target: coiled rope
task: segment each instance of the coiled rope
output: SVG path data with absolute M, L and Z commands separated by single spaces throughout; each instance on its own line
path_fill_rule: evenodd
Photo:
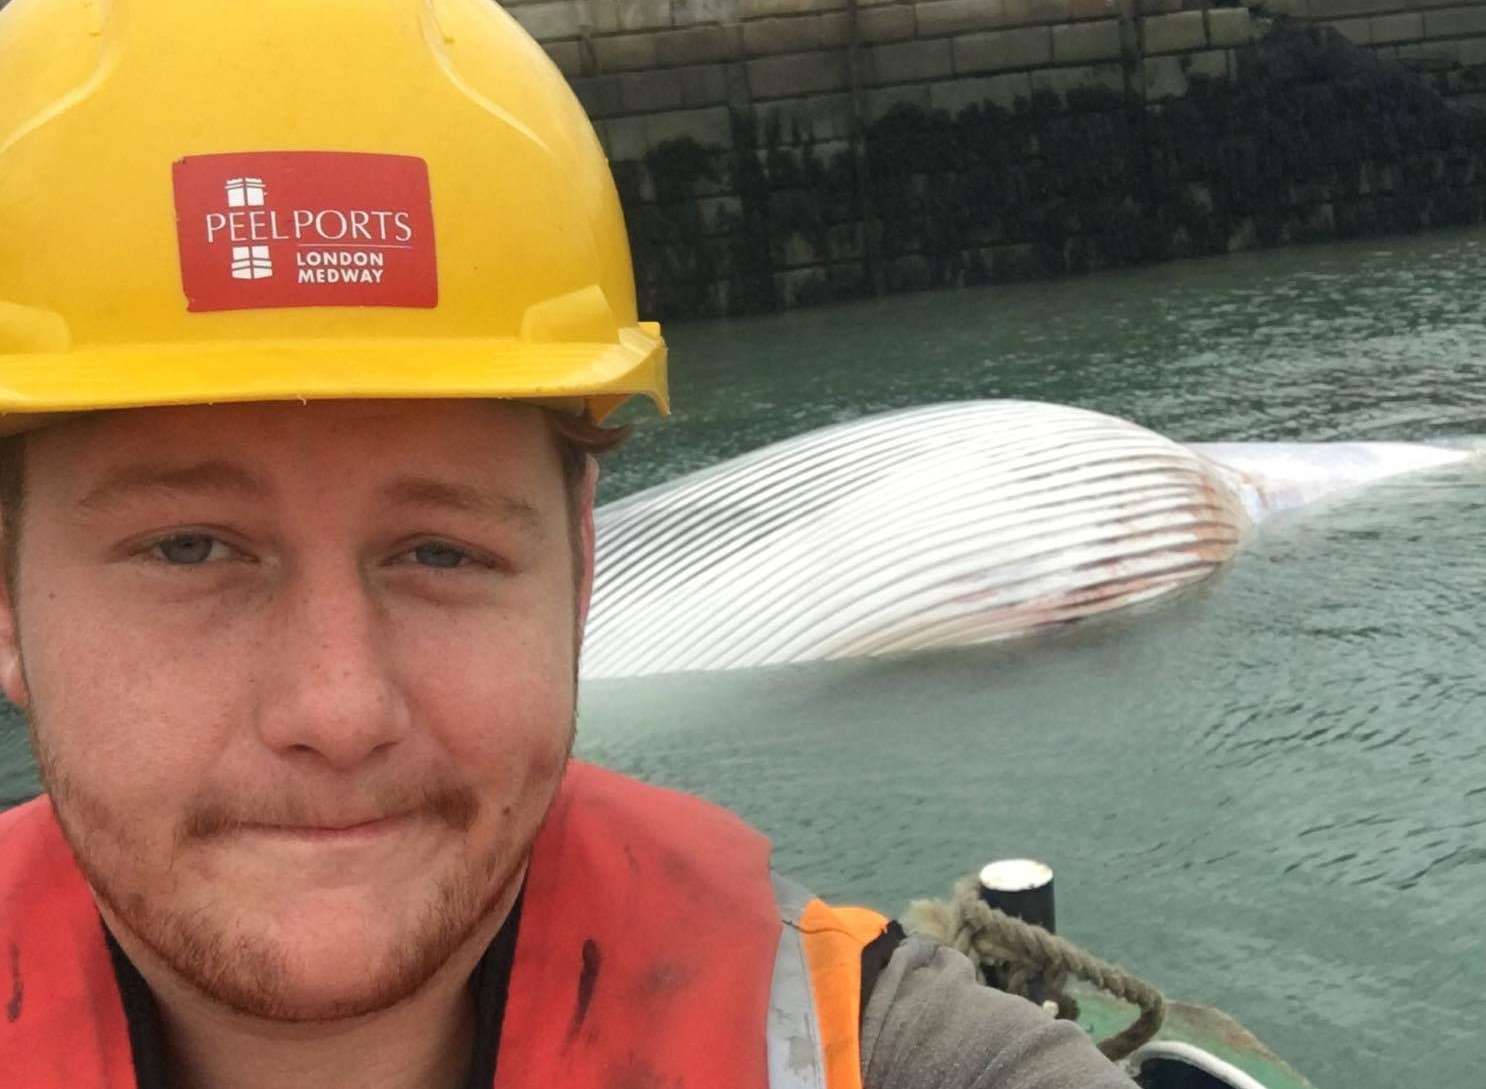
M 950 901 L 920 900 L 911 903 L 902 921 L 905 931 L 957 949 L 973 962 L 983 983 L 992 980 L 1002 989 L 1037 1001 L 1032 989 L 1039 983 L 1048 999 L 1057 1003 L 1059 1018 L 1076 1018 L 1078 1006 L 1062 992 L 1069 976 L 1075 976 L 1140 1009 L 1139 1016 L 1124 1030 L 1097 1043 L 1100 1051 L 1113 1062 L 1124 1058 L 1156 1034 L 1165 1018 L 1165 1001 L 1158 989 L 1117 967 L 1088 954 L 1063 938 L 992 908 L 981 899 L 978 877 L 971 875 L 956 881 Z

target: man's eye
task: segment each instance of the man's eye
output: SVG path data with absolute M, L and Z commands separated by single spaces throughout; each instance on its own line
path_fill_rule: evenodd
M 156 557 L 171 565 L 199 565 L 211 560 L 220 560 L 228 554 L 227 546 L 217 539 L 206 534 L 187 533 L 165 538 L 151 548 Z
M 411 553 L 416 563 L 423 566 L 445 569 L 457 568 L 470 559 L 467 553 L 460 549 L 450 545 L 439 543 L 426 543 L 412 548 Z

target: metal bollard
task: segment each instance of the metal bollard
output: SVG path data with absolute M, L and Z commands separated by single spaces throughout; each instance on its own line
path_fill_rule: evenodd
M 1055 934 L 1054 874 L 1050 867 L 1039 861 L 1027 859 L 1004 859 L 991 862 L 982 868 L 979 875 L 981 897 L 989 906 Z
M 1043 928 L 1051 933 L 1055 932 L 1054 874 L 1050 867 L 1039 861 L 1028 859 L 1004 859 L 991 862 L 982 868 L 979 875 L 981 899 L 991 907 L 1020 920 Z M 1064 1001 L 1063 996 L 1055 991 L 1038 975 L 1026 980 L 1026 997 L 1043 1007 L 1050 1015 L 1058 1016 Z M 1007 989 L 1007 979 L 988 977 L 988 982 L 1000 989 Z

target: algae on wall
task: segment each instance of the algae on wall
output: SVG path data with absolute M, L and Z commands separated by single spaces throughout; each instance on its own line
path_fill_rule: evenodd
M 733 112 L 734 151 L 706 147 L 689 137 L 667 141 L 650 150 L 642 164 L 617 164 L 616 177 L 626 212 L 643 311 L 665 318 L 703 314 L 739 314 L 775 310 L 785 303 L 858 295 L 865 289 L 861 278 L 860 217 L 854 214 L 856 193 L 850 161 L 843 152 L 822 156 L 807 132 L 784 133 L 777 113 L 766 121 L 763 133 L 750 111 Z M 813 268 L 834 262 L 850 272 L 821 275 L 823 286 L 811 299 L 781 299 L 777 275 L 796 266 Z
M 688 139 L 660 145 L 622 183 L 644 310 L 664 318 L 746 313 L 863 295 L 878 285 L 890 291 L 1060 275 L 1135 263 L 1316 239 L 1407 231 L 1482 220 L 1486 119 L 1453 109 L 1420 76 L 1353 45 L 1331 28 L 1281 20 L 1266 36 L 1234 53 L 1234 79 L 1207 79 L 1189 72 L 1185 97 L 1156 102 L 1097 88 L 1033 95 L 1008 109 L 987 101 L 954 114 L 900 104 L 865 128 L 862 150 L 871 192 L 860 193 L 849 151 L 787 127 L 776 111 L 760 125 L 752 110 L 734 113 L 733 149 L 706 148 Z

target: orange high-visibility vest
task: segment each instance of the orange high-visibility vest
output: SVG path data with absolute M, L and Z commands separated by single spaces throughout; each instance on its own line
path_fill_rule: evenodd
M 532 851 L 493 1089 L 596 1089 L 621 1081 L 703 1089 L 861 1089 L 859 1037 L 861 950 L 884 930 L 886 919 L 863 909 L 834 909 L 770 875 L 768 841 L 728 812 L 697 799 L 574 762 Z M 136 1089 L 126 1021 L 93 897 L 44 797 L 0 816 L 0 1089 Z

